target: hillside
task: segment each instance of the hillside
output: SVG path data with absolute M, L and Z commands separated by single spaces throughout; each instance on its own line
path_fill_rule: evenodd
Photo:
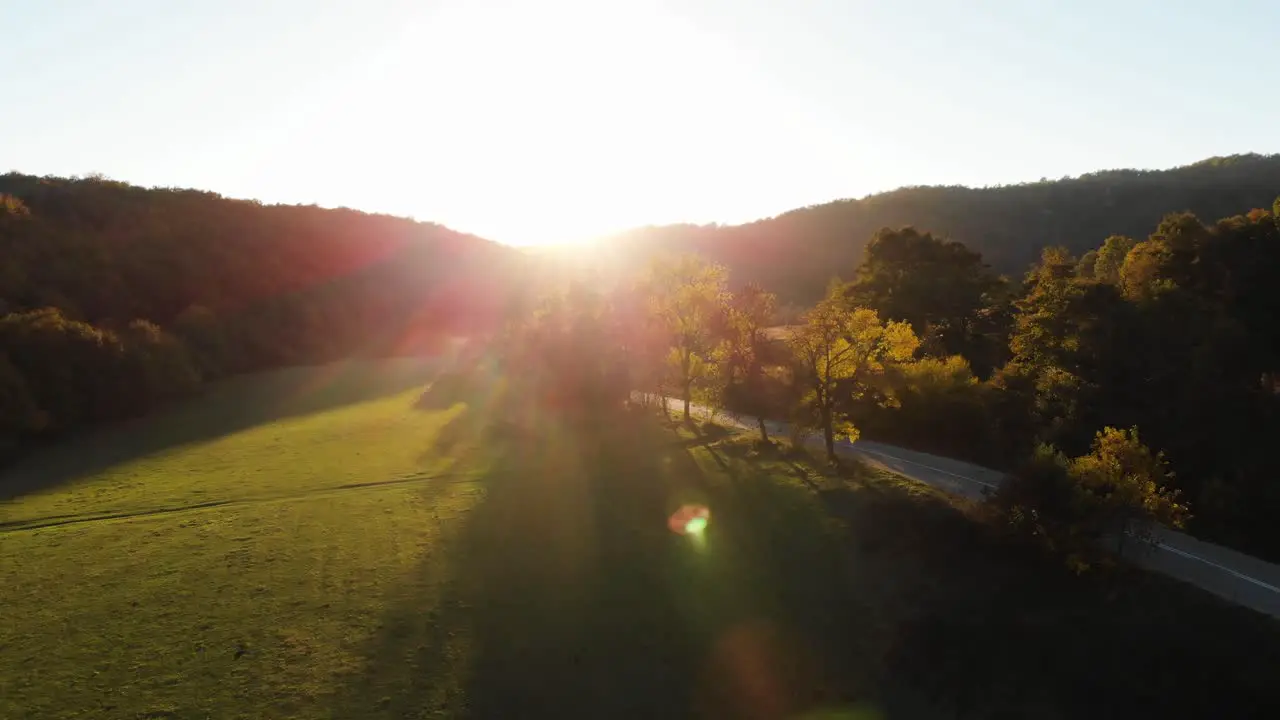
M 312 315 L 334 311 L 337 304 L 353 315 L 430 300 L 442 317 L 456 311 L 449 293 L 494 272 L 511 253 L 505 247 L 434 224 L 352 210 L 264 204 L 226 198 L 214 193 L 187 189 L 143 188 L 100 178 L 74 179 L 37 177 L 12 173 L 0 176 L 0 196 L 8 196 L 6 212 L 0 214 L 0 249 L 6 261 L 0 276 L 0 311 L 9 312 L 56 306 L 70 317 L 97 324 L 143 318 L 167 326 L 194 305 L 221 316 L 290 313 L 307 304 Z M 323 317 L 330 332 L 364 327 L 358 318 Z
M 637 250 L 695 250 L 729 267 L 738 281 L 754 280 L 794 302 L 809 303 L 821 296 L 831 276 L 850 277 L 872 235 L 882 227 L 912 226 L 960 241 L 983 254 L 985 261 L 998 271 L 1018 278 L 1038 257 L 1043 246 L 1062 245 L 1077 254 L 1096 247 L 1109 235 L 1118 234 L 1143 239 L 1167 213 L 1189 211 L 1203 218 L 1227 217 L 1241 212 L 1241 208 L 1270 207 L 1280 190 L 1280 155 L 1251 154 L 1209 159 L 1187 166 L 1157 171 L 1133 170 L 1100 171 L 1078 177 L 988 188 L 948 187 L 908 187 L 855 200 L 843 200 L 791 211 L 776 217 L 738 226 L 675 225 L 639 228 L 613 237 L 611 242 Z
M 355 355 L 384 356 L 418 351 L 463 328 L 471 330 L 494 326 L 513 290 L 523 256 L 508 248 L 437 225 L 343 209 L 261 204 L 194 190 L 142 188 L 100 178 L 69 179 L 11 174 L 0 177 L 0 458 L 35 439 L 140 414 L 196 390 L 204 381 L 261 369 L 322 362 Z

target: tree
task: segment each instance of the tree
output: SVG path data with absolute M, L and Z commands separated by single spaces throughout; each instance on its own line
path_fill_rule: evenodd
M 1091 251 L 1094 255 L 1091 277 L 1097 281 L 1115 285 L 1120 283 L 1120 272 L 1128 253 L 1136 244 L 1135 240 L 1126 236 L 1112 235 L 1105 240 L 1102 246 L 1095 251 Z
M 835 441 L 837 436 L 856 438 L 856 429 L 849 423 L 846 401 L 859 397 L 866 391 L 873 375 L 882 372 L 887 363 L 910 361 L 920 342 L 907 323 L 891 321 L 883 324 L 875 311 L 867 308 L 849 308 L 839 291 L 831 294 L 805 315 L 803 324 L 793 335 L 790 342 L 807 390 L 805 401 L 823 435 L 827 458 L 836 462 Z
M 1062 248 L 1045 248 L 1041 264 L 1027 274 L 1025 295 L 1014 303 L 1017 313 L 1010 341 L 1013 362 L 1034 390 L 1033 417 L 1028 419 L 1038 431 L 1038 439 L 1077 452 L 1087 446 L 1090 430 L 1113 420 L 1100 420 L 1136 390 L 1132 368 L 1132 352 L 1126 345 L 1136 331 L 1132 309 L 1114 286 L 1076 277 L 1077 262 Z
M 1091 173 L 1075 178 L 981 188 L 960 187 L 906 187 L 853 200 L 849 199 L 789 211 L 772 218 L 741 225 L 682 225 L 640 228 L 616 239 L 629 250 L 643 252 L 697 251 L 729 268 L 737 282 L 754 281 L 778 294 L 781 302 L 810 306 L 822 297 L 825 284 L 835 269 L 851 269 L 864 260 L 866 244 L 880 228 L 910 225 L 964 243 L 998 273 L 1017 278 L 1038 260 L 1041 247 L 1062 245 L 1074 255 L 1083 254 L 1111 234 L 1143 238 L 1166 213 L 1189 210 L 1204 218 L 1221 218 L 1253 207 L 1270 207 L 1280 186 L 1280 154 L 1231 156 L 1161 171 L 1112 170 Z
M 1162 453 L 1152 453 L 1140 440 L 1137 427 L 1126 431 L 1107 427 L 1096 434 L 1091 452 L 1072 461 L 1070 470 L 1084 496 L 1091 523 L 1091 534 L 1097 537 L 1115 535 L 1122 549 L 1125 535 L 1149 536 L 1151 523 L 1157 523 L 1175 528 L 1183 526 L 1188 515 L 1187 507 L 1179 502 L 1179 492 L 1168 487 L 1173 478 Z
M 978 381 L 963 357 L 954 355 L 943 358 L 925 357 L 913 362 L 896 364 L 887 372 L 884 394 L 892 397 L 887 401 L 869 403 L 858 415 L 859 424 L 883 440 L 935 453 L 990 464 L 999 460 L 1000 439 L 994 430 L 988 402 L 991 386 Z
M 907 226 L 897 230 L 881 228 L 866 247 L 865 257 L 848 289 L 853 304 L 872 309 L 885 319 L 909 322 L 917 336 L 924 337 L 927 351 L 939 355 L 963 354 L 972 364 L 980 360 L 984 374 L 990 370 L 989 338 L 980 316 L 994 301 L 994 295 L 1002 283 L 982 261 L 982 256 L 958 242 L 940 239 Z
M 229 355 L 228 340 L 225 334 L 225 330 L 214 313 L 208 309 L 201 306 L 188 306 L 174 319 L 173 328 L 174 332 L 190 352 L 197 367 L 204 378 L 214 378 L 222 376 L 235 369 L 236 363 Z
M 15 222 L 19 219 L 28 217 L 30 213 L 29 209 L 22 200 L 18 197 L 4 193 L 0 193 L 0 223 L 6 223 Z
M 648 294 L 647 281 L 642 280 L 618 286 L 612 295 L 611 306 L 619 331 L 620 358 L 627 375 L 627 387 L 639 394 L 641 403 L 647 406 L 655 399 L 660 400 L 665 412 L 666 406 L 667 357 L 669 352 L 669 339 L 663 322 L 652 311 L 652 303 Z
M 124 347 L 116 334 L 88 324 L 68 319 L 54 308 L 24 313 L 14 313 L 0 318 L 0 342 L 13 366 L 24 379 L 31 397 L 46 414 L 47 428 L 54 430 L 70 429 L 91 422 L 115 419 L 127 414 L 119 403 L 119 390 L 122 385 L 121 362 Z
M 769 358 L 770 342 L 765 330 L 772 324 L 776 305 L 776 297 L 752 282 L 733 295 L 726 306 L 724 340 L 722 347 L 722 371 L 725 376 L 725 404 L 733 410 L 751 415 L 756 418 L 762 442 L 769 442 L 765 417 L 777 406 L 771 390 L 776 381 L 768 375 L 766 363 Z
M 556 410 L 565 417 L 580 423 L 598 422 L 601 418 L 622 405 L 630 392 L 624 371 L 623 330 L 616 322 L 617 316 L 606 294 L 579 282 L 570 282 L 543 295 L 533 310 L 514 325 L 502 345 L 512 384 L 529 400 Z
M 651 266 L 647 284 L 652 311 L 667 334 L 670 349 L 668 362 L 680 392 L 685 422 L 691 419 L 690 407 L 695 385 L 715 375 L 717 342 L 714 331 L 714 323 L 722 314 L 727 295 L 726 281 L 727 273 L 723 267 L 710 264 L 692 254 L 673 258 L 656 259 Z
M 1078 277 L 1090 279 L 1097 279 L 1095 275 L 1097 271 L 1097 263 L 1100 250 L 1092 249 L 1081 255 L 1077 265 L 1076 273 Z
M 1106 539 L 1115 538 L 1118 551 L 1122 551 L 1125 536 L 1149 537 L 1155 523 L 1181 528 L 1189 516 L 1187 506 L 1180 502 L 1179 493 L 1168 486 L 1172 477 L 1161 453 L 1153 453 L 1140 442 L 1137 428 L 1126 431 L 1108 427 L 1096 434 L 1090 453 L 1069 460 L 1054 447 L 1044 444 L 1003 484 L 992 500 L 1013 530 L 1063 556 L 1071 567 L 1081 572 L 1098 563 Z
M 1147 240 L 1134 245 L 1127 254 L 1120 270 L 1120 282 L 1127 298 L 1138 300 L 1150 298 L 1168 288 L 1193 286 L 1197 270 L 1195 263 L 1199 249 L 1209 237 L 1209 232 L 1192 213 L 1178 213 L 1166 216 Z
M 25 379 L 4 354 L 0 354 L 0 461 L 8 457 L 18 446 L 24 435 L 41 429 L 44 424 L 44 417 L 27 387 Z
M 186 346 L 181 341 L 147 320 L 136 319 L 129 324 L 121 334 L 124 345 L 122 356 L 122 373 L 132 397 L 121 402 L 130 406 L 133 412 L 140 413 L 159 405 L 194 393 L 200 384 L 200 373 Z

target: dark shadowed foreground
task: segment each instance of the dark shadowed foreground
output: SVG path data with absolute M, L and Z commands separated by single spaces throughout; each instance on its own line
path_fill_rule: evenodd
M 630 415 L 589 429 L 568 427 L 543 416 L 537 424 L 459 420 L 489 437 L 484 499 L 457 529 L 448 554 L 456 559 L 441 610 L 428 613 L 410 591 L 382 621 L 383 630 L 366 651 L 372 662 L 339 702 L 337 716 L 356 716 L 381 707 L 389 718 L 439 710 L 481 717 L 680 717 L 779 718 L 834 711 L 833 717 L 984 717 L 1002 714 L 1193 717 L 1233 707 L 1244 713 L 1275 705 L 1268 673 L 1280 668 L 1280 636 L 1268 620 L 1225 606 L 1198 592 L 1142 574 L 1082 580 L 993 545 L 980 525 L 931 491 L 858 467 L 833 477 L 808 460 L 759 451 L 713 427 L 690 431 L 664 427 L 648 416 Z M 701 536 L 673 534 L 665 518 L 687 503 L 710 507 L 712 520 Z M 421 587 L 439 588 L 435 562 L 419 569 Z M 462 663 L 471 665 L 447 691 L 439 683 Z
M 677 428 L 639 411 L 586 421 L 511 398 L 482 374 L 463 383 L 445 377 L 428 389 L 330 406 L 165 450 L 0 507 L 10 526 L 0 531 L 0 717 L 360 718 L 473 717 L 633 718 L 1274 717 L 1280 710 L 1272 684 L 1280 668 L 1280 636 L 1274 623 L 1177 584 L 1139 574 L 1077 579 L 1051 563 L 1002 549 L 980 523 L 926 488 L 859 467 L 832 474 L 805 457 L 787 457 L 714 427 Z M 668 520 L 686 505 L 710 510 L 705 531 Z

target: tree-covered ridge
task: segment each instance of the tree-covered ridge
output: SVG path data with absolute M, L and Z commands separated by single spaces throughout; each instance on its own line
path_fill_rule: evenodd
M 194 304 L 217 312 L 238 310 L 274 298 L 306 292 L 368 272 L 412 261 L 426 285 L 448 276 L 460 266 L 481 265 L 507 253 L 498 245 L 433 224 L 341 208 L 325 209 L 314 206 L 267 205 L 196 190 L 139 187 L 101 178 L 73 179 L 35 177 L 13 173 L 0 176 L 0 195 L 8 196 L 1 247 L 6 265 L 0 279 L 0 300 L 8 311 L 54 306 L 73 316 L 94 322 L 143 317 L 166 324 Z
M 159 401 L 191 392 L 204 380 L 262 368 L 314 363 L 360 354 L 383 355 L 417 350 L 460 328 L 479 329 L 496 324 L 513 281 L 509 269 L 521 259 L 507 248 L 433 224 L 351 210 L 260 204 L 193 190 L 143 188 L 100 178 L 42 178 L 12 173 L 0 177 L 0 441 L 0 453 L 28 439 L 144 412 Z
M 1168 213 L 1187 211 L 1205 219 L 1232 216 L 1243 208 L 1268 207 L 1280 191 L 1280 155 L 1247 154 L 1215 158 L 1167 170 L 1108 170 L 1071 178 L 983 188 L 956 186 L 907 187 L 854 200 L 844 200 L 793 210 L 769 219 L 733 226 L 673 225 L 641 228 L 620 234 L 614 241 L 631 247 L 698 252 L 730 268 L 738 282 L 754 281 L 778 293 L 783 301 L 809 304 L 819 299 L 832 276 L 845 276 L 861 261 L 865 245 L 880 228 L 912 226 L 961 243 L 980 253 L 996 271 L 1017 278 L 1039 258 L 1041 247 L 1061 246 L 1078 255 L 1112 235 L 1143 237 Z

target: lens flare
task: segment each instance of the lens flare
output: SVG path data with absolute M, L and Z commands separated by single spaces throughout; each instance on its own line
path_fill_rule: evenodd
M 686 504 L 673 513 L 668 522 L 668 526 L 674 533 L 687 536 L 700 537 L 705 533 L 710 520 L 710 511 L 705 505 Z

